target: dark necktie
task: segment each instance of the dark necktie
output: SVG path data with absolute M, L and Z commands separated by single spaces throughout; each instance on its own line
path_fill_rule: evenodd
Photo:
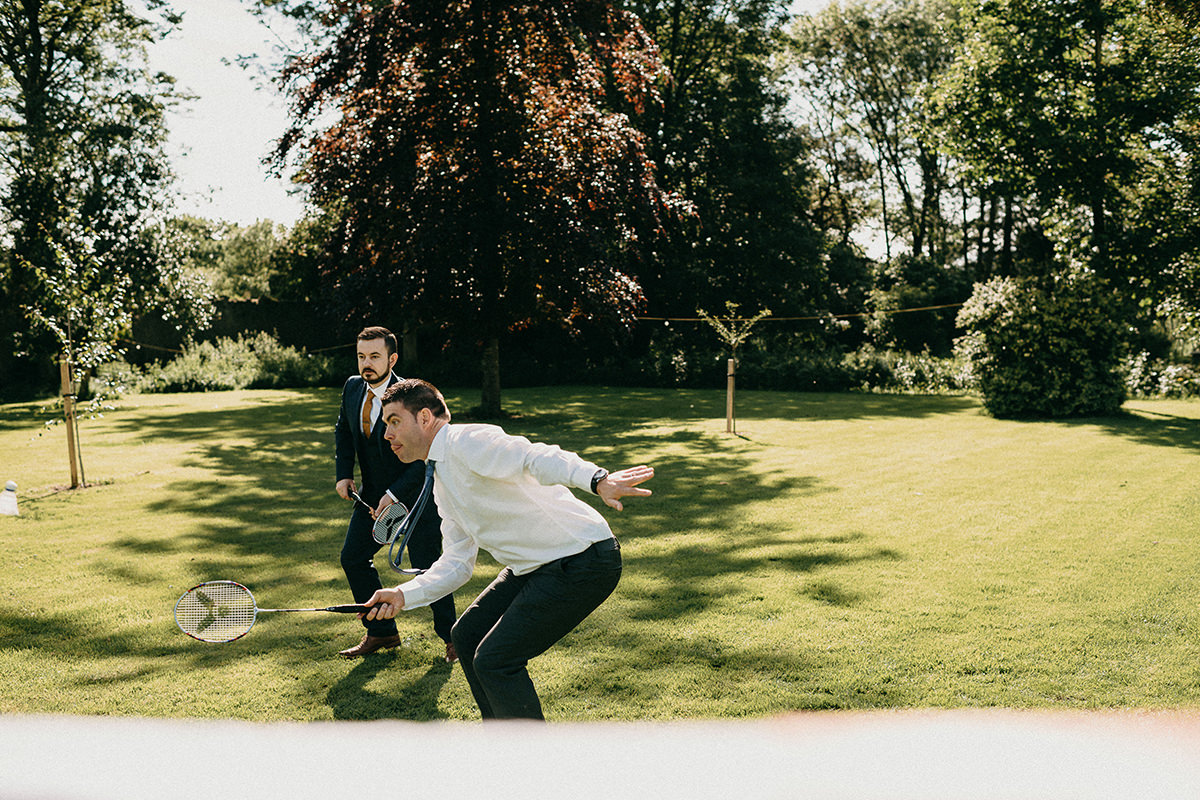
M 429 460 L 426 465 L 425 480 L 419 495 L 411 511 L 405 519 L 395 536 L 389 549 L 388 560 L 391 567 L 394 571 L 404 574 L 422 574 L 425 570 L 417 569 L 403 569 L 400 565 L 403 554 L 408 541 L 423 512 L 425 506 L 432 492 L 434 477 L 434 461 Z

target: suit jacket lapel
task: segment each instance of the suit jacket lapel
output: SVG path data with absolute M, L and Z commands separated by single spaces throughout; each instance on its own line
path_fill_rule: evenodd
M 369 391 L 369 385 L 365 379 L 360 380 L 361 385 L 359 391 L 355 393 L 356 403 L 353 409 L 347 409 L 347 413 L 354 419 L 357 430 L 357 435 L 367 442 L 370 438 L 363 435 L 362 428 L 362 408 Z

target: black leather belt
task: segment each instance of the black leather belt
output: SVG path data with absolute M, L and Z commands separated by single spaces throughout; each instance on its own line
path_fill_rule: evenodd
M 614 536 L 613 538 L 608 539 L 593 543 L 583 551 L 548 562 L 545 566 L 564 563 L 572 559 L 589 552 L 595 554 L 614 551 L 620 551 L 620 544 Z

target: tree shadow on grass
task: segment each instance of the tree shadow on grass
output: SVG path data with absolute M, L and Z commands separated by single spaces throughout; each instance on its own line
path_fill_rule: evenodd
M 1142 444 L 1165 447 L 1200 450 L 1200 406 L 1197 406 L 1197 417 L 1186 417 L 1145 409 L 1125 409 L 1113 416 L 1075 419 L 1056 421 L 1059 425 L 1076 426 L 1095 426 L 1110 434 Z
M 383 670 L 395 668 L 394 661 L 405 656 L 400 650 L 389 653 L 378 653 L 362 658 L 348 674 L 329 689 L 326 699 L 335 719 L 346 720 L 412 719 L 422 721 L 448 718 L 447 714 L 440 710 L 436 700 L 452 674 L 452 665 L 445 663 L 436 664 L 430 667 L 415 681 L 407 685 L 395 694 L 385 694 L 369 689 L 369 685 Z
M 40 613 L 35 615 L 0 608 L 0 647 L 15 650 L 30 650 L 68 661 L 117 659 L 121 665 L 120 671 L 98 676 L 92 673 L 77 673 L 73 679 L 77 685 L 136 683 L 157 674 L 178 674 L 181 656 L 188 670 L 216 666 L 244 656 L 248 648 L 256 652 L 290 645 L 292 637 L 260 633 L 257 628 L 249 634 L 254 640 L 241 639 L 227 644 L 201 643 L 173 629 L 169 644 L 147 644 L 148 639 L 160 640 L 163 630 L 158 626 L 152 629 L 143 624 L 116 631 L 99 629 L 86 620 L 60 613 Z M 129 670 L 127 659 L 130 655 L 141 659 L 141 667 Z
M 120 539 L 114 545 L 135 553 L 221 553 L 222 557 L 200 560 L 196 565 L 206 573 L 220 565 L 246 557 L 277 554 L 283 564 L 298 558 L 328 557 L 336 568 L 341 539 L 352 507 L 333 492 L 333 424 L 336 417 L 336 395 L 326 391 L 297 392 L 285 402 L 133 417 L 115 423 L 118 432 L 136 432 L 138 436 L 182 438 L 191 444 L 184 467 L 197 467 L 213 478 L 203 481 L 181 481 L 166 487 L 159 497 L 146 503 L 150 514 L 171 514 L 194 520 L 194 524 L 158 538 Z
M 65 690 L 124 685 L 137 686 L 164 675 L 184 687 L 195 683 L 197 698 L 212 690 L 204 681 L 202 675 L 224 673 L 226 668 L 251 658 L 267 658 L 284 664 L 294 661 L 301 666 L 283 671 L 312 673 L 312 663 L 333 658 L 328 625 L 259 623 L 243 638 L 227 643 L 207 643 L 194 640 L 174 629 L 165 634 L 160 624 L 130 626 L 120 631 L 100 630 L 83 619 L 59 613 L 35 614 L 0 608 L 0 647 L 13 651 L 29 651 L 37 656 L 72 665 L 61 680 Z M 352 670 L 329 688 L 325 698 L 337 719 L 402 719 L 425 720 L 448 717 L 438 706 L 438 695 L 451 676 L 452 665 L 440 662 L 426 668 L 417 679 L 397 692 L 385 694 L 366 688 L 383 671 L 415 672 L 428 663 L 429 648 L 406 646 L 374 654 L 356 662 Z M 402 635 L 411 632 L 402 627 Z
M 726 419 L 726 395 L 724 391 L 692 389 L 671 389 L 546 387 L 520 392 L 520 398 L 509 404 L 519 415 L 518 422 L 565 422 L 572 425 L 599 419 L 607 423 L 615 419 L 658 420 L 677 422 Z M 858 393 L 807 393 L 752 390 L 735 393 L 735 410 L 737 419 L 852 419 L 885 417 L 922 418 L 982 409 L 979 400 L 968 396 Z
M 61 413 L 56 416 L 50 411 L 48 401 L 0 404 L 0 432 L 15 430 L 27 430 L 31 436 L 36 434 L 45 429 L 45 423 L 52 420 L 62 420 Z

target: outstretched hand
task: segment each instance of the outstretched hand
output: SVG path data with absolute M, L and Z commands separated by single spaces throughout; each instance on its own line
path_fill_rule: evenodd
M 619 498 L 633 496 L 648 496 L 652 494 L 651 490 L 638 488 L 638 485 L 653 477 L 655 472 L 652 467 L 642 465 L 612 473 L 596 485 L 596 492 L 607 505 L 619 511 L 624 509 Z

